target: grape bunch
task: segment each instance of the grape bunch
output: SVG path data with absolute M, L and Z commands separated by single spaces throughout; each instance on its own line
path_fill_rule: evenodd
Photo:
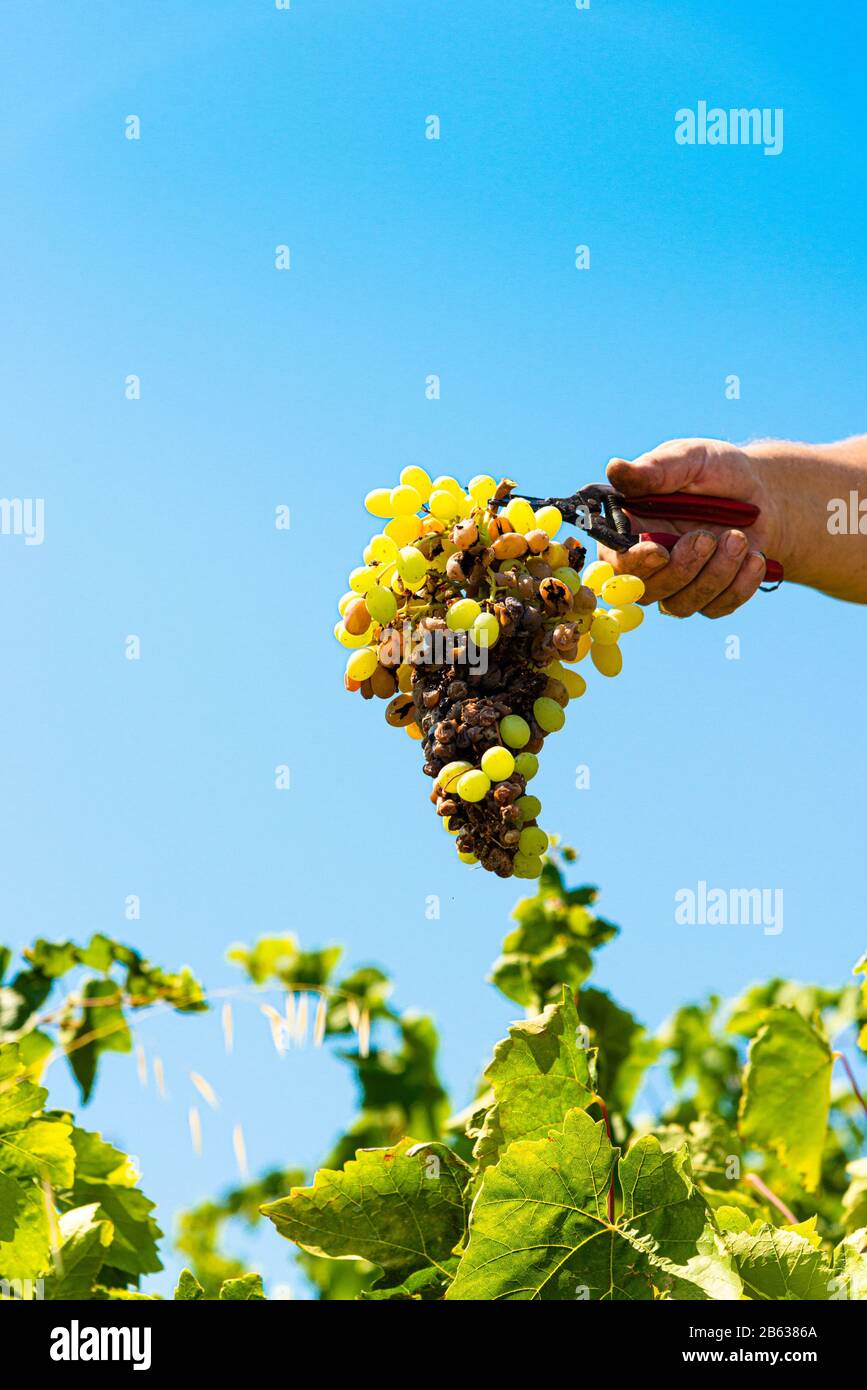
M 351 571 L 334 635 L 349 652 L 344 679 L 346 690 L 386 700 L 385 719 L 423 745 L 424 771 L 434 782 L 431 798 L 464 863 L 476 864 L 503 877 L 538 878 L 549 837 L 538 825 L 541 801 L 526 788 L 537 772 L 544 739 L 564 726 L 568 702 L 585 694 L 586 680 L 571 667 L 587 657 L 603 676 L 616 677 L 622 666 L 619 638 L 642 623 L 643 582 L 598 561 L 585 566 L 585 548 L 575 536 L 556 539 L 564 521 L 556 506 L 533 507 L 514 493 L 515 483 L 476 475 L 465 489 L 452 477 L 431 478 L 418 466 L 404 468 L 397 487 L 373 489 L 364 500 L 368 511 L 384 524 L 365 547 L 362 565 Z

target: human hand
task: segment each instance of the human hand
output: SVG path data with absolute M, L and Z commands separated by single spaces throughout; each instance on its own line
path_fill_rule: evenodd
M 681 618 L 698 612 L 711 619 L 727 616 L 753 596 L 765 576 L 765 554 L 777 555 L 780 527 L 775 498 L 768 493 L 761 464 L 746 451 L 724 441 L 709 439 L 680 439 L 666 442 L 633 461 L 615 458 L 608 463 L 608 480 L 627 498 L 627 509 L 636 531 L 665 529 L 681 536 L 671 553 L 653 542 L 642 542 L 624 553 L 600 547 L 599 556 L 613 565 L 615 572 L 635 574 L 645 582 L 644 604 L 659 602 L 662 611 Z M 757 505 L 761 513 L 755 524 L 743 530 L 707 525 L 697 528 L 686 522 L 650 520 L 628 510 L 628 496 L 682 491 L 731 498 Z

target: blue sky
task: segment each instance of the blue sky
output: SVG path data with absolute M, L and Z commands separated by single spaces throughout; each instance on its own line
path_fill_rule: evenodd
M 633 455 L 672 435 L 834 437 L 865 431 L 863 15 L 822 14 L 804 1 L 726 4 L 548 0 L 365 4 L 218 0 L 43 3 L 8 0 L 2 12 L 3 495 L 45 498 L 45 544 L 0 537 L 5 622 L 0 872 L 6 940 L 116 932 L 170 968 L 186 961 L 214 988 L 228 983 L 227 944 L 291 930 L 307 945 L 346 942 L 348 961 L 380 961 L 396 975 L 398 1000 L 434 1013 L 443 1034 L 443 1067 L 458 1105 L 513 1012 L 483 982 L 517 889 L 457 865 L 434 820 L 416 747 L 343 689 L 333 607 L 370 531 L 360 498 L 411 461 L 438 472 L 508 474 L 530 493 L 560 492 L 601 477 L 610 454 Z M 719 624 L 647 616 L 617 682 L 596 681 L 547 748 L 538 782 L 546 824 L 582 850 L 581 874 L 602 886 L 601 909 L 625 929 L 603 955 L 599 981 L 654 1026 L 680 1001 L 771 974 L 838 982 L 864 947 L 863 706 L 867 612 L 786 586 Z M 317 1053 L 278 1060 L 252 1006 L 232 1059 L 223 1058 L 217 1017 L 146 1022 L 145 1043 L 166 1057 L 171 1104 L 136 1088 L 130 1062 L 111 1057 L 87 1120 L 136 1153 L 164 1217 L 234 1179 L 230 1128 L 243 1123 L 252 1166 L 316 1162 L 351 1111 L 352 1093 L 339 1065 Z M 675 926 L 673 894 L 699 882 L 784 889 L 785 931 Z M 784 151 L 676 145 L 675 111 L 697 103 L 784 108 Z M 194 1161 L 186 1130 L 190 1067 L 211 1078 L 224 1100 Z M 283 1244 L 270 1237 L 255 1253 L 271 1278 L 284 1277 Z M 291 792 L 273 790 L 275 764 L 291 765 Z M 124 922 L 124 897 L 141 895 L 142 921 Z M 274 531 L 274 506 L 291 506 L 291 531 Z M 276 245 L 291 246 L 292 271 L 274 270 Z M 591 246 L 591 270 L 574 269 L 575 244 Z M 726 374 L 741 376 L 741 400 L 724 399 Z M 425 897 L 440 894 L 442 919 L 425 920 Z M 576 764 L 590 765 L 591 790 L 575 790 Z M 441 400 L 424 398 L 427 374 L 441 375 Z M 441 116 L 441 140 L 423 138 L 427 115 Z M 141 636 L 141 661 L 123 657 L 129 633 Z M 124 399 L 129 373 L 141 376 L 141 400 Z M 141 140 L 124 138 L 127 115 L 141 117 Z M 728 635 L 741 637 L 741 660 L 725 660 Z

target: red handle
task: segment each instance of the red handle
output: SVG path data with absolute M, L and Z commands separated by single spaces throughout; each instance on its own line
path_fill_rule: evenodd
M 754 505 L 733 499 L 680 492 L 669 494 L 652 494 L 625 498 L 626 509 L 644 517 L 663 518 L 672 521 L 692 521 L 731 527 L 745 528 L 755 523 L 760 515 L 760 509 Z M 641 538 L 661 545 L 670 552 L 680 537 L 669 533 L 654 533 L 642 532 Z M 784 577 L 783 567 L 778 561 L 766 558 L 765 581 L 773 583 L 781 582 Z

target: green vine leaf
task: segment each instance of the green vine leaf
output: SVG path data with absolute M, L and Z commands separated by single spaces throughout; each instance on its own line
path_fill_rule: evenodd
M 391 1148 L 359 1150 L 341 1171 L 319 1170 L 311 1188 L 293 1188 L 288 1196 L 261 1208 L 280 1233 L 312 1254 L 336 1258 L 365 1259 L 387 1271 L 384 1284 L 399 1283 L 418 1269 L 441 1268 L 464 1233 L 466 1216 L 463 1196 L 470 1169 L 444 1145 L 417 1145 L 407 1137 Z
M 596 1050 L 588 1047 L 570 991 L 564 987 L 558 1002 L 550 1004 L 537 1017 L 511 1026 L 508 1037 L 497 1045 L 493 1060 L 484 1074 L 495 1100 L 487 1113 L 474 1149 L 481 1171 L 497 1161 L 502 1151 L 517 1140 L 542 1138 L 552 1126 L 561 1124 L 566 1111 L 589 1106 L 596 1098 Z
M 468 1243 L 455 1280 L 445 1297 L 451 1300 L 648 1300 L 654 1297 L 655 1284 L 706 1251 L 698 1246 L 707 1221 L 707 1207 L 691 1179 L 687 1150 L 667 1155 L 652 1136 L 639 1140 L 619 1162 L 601 1121 L 596 1123 L 583 1109 L 570 1110 L 560 1131 L 552 1131 L 545 1139 L 513 1142 L 495 1167 L 488 1168 L 470 1218 Z M 617 1165 L 623 1197 L 621 1214 L 615 1222 L 608 1221 L 607 1195 Z
M 814 1191 L 818 1185 L 828 1122 L 833 1055 L 825 1038 L 792 1007 L 773 1007 L 750 1045 L 739 1114 L 739 1130 L 745 1143 L 774 1153 L 783 1165 L 798 1174 L 808 1191 Z
M 240 1277 L 226 1280 L 221 1287 L 219 1294 L 219 1300 L 226 1301 L 264 1301 L 266 1297 L 263 1290 L 262 1277 L 256 1273 L 248 1273 Z
M 53 1300 L 85 1300 L 92 1297 L 92 1288 L 103 1265 L 112 1239 L 112 1223 L 98 1218 L 98 1207 L 96 1203 L 77 1208 L 62 1215 L 59 1220 L 60 1248 L 56 1271 L 45 1282 L 45 1298 Z

